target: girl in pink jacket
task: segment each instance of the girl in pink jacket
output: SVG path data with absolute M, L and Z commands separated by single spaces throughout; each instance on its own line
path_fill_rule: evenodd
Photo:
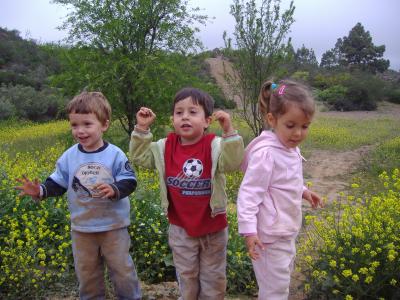
M 302 217 L 301 206 L 302 198 L 308 200 L 314 209 L 321 205 L 321 200 L 319 196 L 305 187 L 303 183 L 302 170 L 302 157 L 298 146 L 306 137 L 315 109 L 314 101 L 310 91 L 304 85 L 291 81 L 283 81 L 278 85 L 269 81 L 264 83 L 261 89 L 259 99 L 259 107 L 268 129 L 264 131 L 248 145 L 242 165 L 242 169 L 245 174 L 239 190 L 237 205 L 239 233 L 245 237 L 247 249 L 251 258 L 259 289 L 258 299 L 269 300 L 288 299 L 290 279 L 295 255 L 295 240 L 301 227 Z

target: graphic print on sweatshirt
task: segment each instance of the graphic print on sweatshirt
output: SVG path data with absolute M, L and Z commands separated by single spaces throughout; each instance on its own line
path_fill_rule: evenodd
M 184 162 L 182 167 L 182 171 L 175 176 L 171 176 L 167 177 L 167 183 L 168 187 L 176 188 L 180 190 L 180 194 L 183 196 L 200 196 L 211 195 L 211 178 L 201 178 L 205 167 L 203 163 L 200 159 L 194 158 L 189 158 Z
M 114 182 L 114 180 L 111 171 L 103 165 L 95 162 L 91 162 L 79 166 L 73 178 L 72 183 L 72 188 L 76 194 L 79 199 L 84 200 L 89 200 L 92 198 L 99 198 L 97 189 L 95 188 L 97 184 L 105 183 L 110 184 Z

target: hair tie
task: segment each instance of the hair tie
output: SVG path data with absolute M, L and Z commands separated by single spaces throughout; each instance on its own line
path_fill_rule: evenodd
M 279 95 L 283 95 L 284 93 L 284 91 L 286 87 L 286 85 L 283 85 L 279 88 L 278 93 Z
M 273 90 L 277 88 L 279 86 L 275 83 L 272 83 L 271 86 L 272 91 Z

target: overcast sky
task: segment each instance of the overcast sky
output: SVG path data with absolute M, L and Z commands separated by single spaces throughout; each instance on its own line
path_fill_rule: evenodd
M 400 67 L 400 0 L 293 0 L 296 7 L 294 15 L 295 21 L 291 28 L 290 36 L 291 36 L 295 50 L 303 45 L 314 50 L 319 61 L 322 54 L 333 47 L 337 39 L 348 35 L 349 31 L 360 21 L 365 30 L 369 31 L 376 46 L 383 45 L 387 46 L 383 57 L 390 60 L 390 68 L 399 71 Z M 0 26 L 9 29 L 17 29 L 23 38 L 32 38 L 43 42 L 58 41 L 67 36 L 65 32 L 58 31 L 56 27 L 62 24 L 67 11 L 62 5 L 53 4 L 48 0 L 0 0 Z M 201 26 L 200 38 L 207 49 L 212 49 L 225 46 L 222 37 L 224 29 L 231 35 L 234 25 L 234 19 L 229 13 L 232 0 L 188 0 L 192 5 L 204 9 L 201 13 L 215 18 L 205 27 Z M 287 8 L 291 0 L 282 0 L 282 7 Z

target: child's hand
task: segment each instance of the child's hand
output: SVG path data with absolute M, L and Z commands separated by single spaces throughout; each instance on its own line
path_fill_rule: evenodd
M 156 117 L 156 116 L 152 111 L 151 109 L 145 107 L 141 107 L 139 111 L 138 111 L 136 115 L 136 119 L 137 123 L 136 126 L 141 130 L 147 131 L 152 123 L 153 123 Z
M 263 244 L 262 243 L 259 239 L 257 235 L 252 235 L 254 236 L 246 236 L 245 239 L 248 252 L 250 257 L 254 260 L 258 259 L 260 256 L 259 252 L 257 252 L 256 247 L 257 246 L 263 250 L 265 249 Z
M 213 113 L 213 117 L 219 122 L 220 126 L 225 134 L 233 133 L 234 129 L 232 125 L 230 116 L 227 112 L 223 111 L 215 111 L 217 112 Z
M 309 190 L 304 190 L 302 197 L 310 203 L 313 209 L 319 208 L 318 207 L 318 206 L 322 208 L 323 206 L 323 204 L 321 198 L 315 193 Z
M 16 190 L 20 190 L 19 196 L 23 196 L 27 195 L 37 199 L 40 195 L 40 186 L 39 181 L 38 179 L 34 179 L 34 181 L 30 181 L 25 174 L 22 178 L 17 178 L 16 181 L 21 183 L 23 185 L 21 186 L 16 186 L 15 188 Z
M 94 198 L 109 198 L 111 199 L 115 197 L 115 192 L 111 185 L 103 183 L 101 183 L 93 186 L 93 190 L 97 191 L 96 192 L 96 193 L 91 196 Z

